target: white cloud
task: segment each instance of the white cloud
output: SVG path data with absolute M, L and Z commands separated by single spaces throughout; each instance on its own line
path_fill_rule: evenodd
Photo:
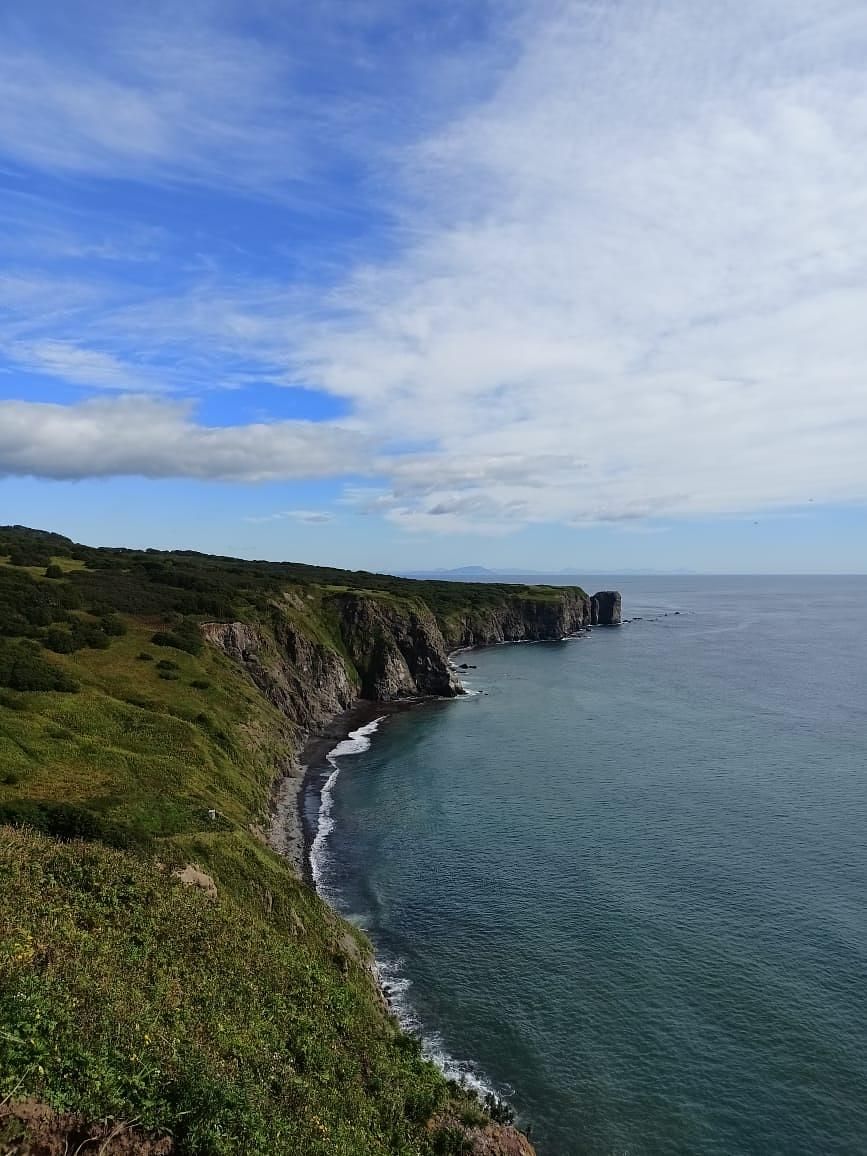
M 253 516 L 248 517 L 246 521 L 257 524 L 283 520 L 292 520 L 311 525 L 325 524 L 333 521 L 335 516 L 330 512 L 319 510 L 287 510 L 267 515 Z
M 334 322 L 307 330 L 301 362 L 307 375 L 354 401 L 359 421 L 402 448 L 377 507 L 402 524 L 449 528 L 543 520 L 579 522 L 725 513 L 774 506 L 867 499 L 867 82 L 861 66 L 867 47 L 863 5 L 852 0 L 696 5 L 689 0 L 641 0 L 630 5 L 541 4 L 520 28 L 525 47 L 490 99 L 414 150 L 404 174 L 419 239 L 388 266 L 360 268 L 336 296 Z
M 150 379 L 147 374 L 126 364 L 114 355 L 100 351 L 86 349 L 69 342 L 53 340 L 43 340 L 30 343 L 20 343 L 9 350 L 13 361 L 30 372 L 49 376 L 73 384 L 86 386 L 95 389 L 107 389 L 127 392 L 159 389 L 163 388 L 158 380 Z
M 150 293 L 0 275 L 0 298 L 15 305 L 0 338 L 20 361 L 92 387 L 197 389 L 261 379 L 307 383 L 349 400 L 353 415 L 341 426 L 292 423 L 203 430 L 190 412 L 157 402 L 133 431 L 121 413 L 142 399 L 4 412 L 0 441 L 5 467 L 70 477 L 88 471 L 253 479 L 364 471 L 386 479 L 376 488 L 346 494 L 353 507 L 414 530 L 500 532 L 531 521 L 623 523 L 867 499 L 867 82 L 867 28 L 861 0 L 738 0 L 734 2 L 539 0 L 509 7 L 498 45 L 431 66 L 431 73 L 481 77 L 457 86 L 474 97 L 461 114 L 408 149 L 383 150 L 376 133 L 358 133 L 377 192 L 401 213 L 388 262 L 357 267 L 335 290 L 222 277 L 217 269 Z M 293 101 L 300 90 L 285 78 L 299 62 L 217 26 L 184 23 L 175 38 L 118 39 L 86 77 L 82 60 L 47 54 L 35 63 L 20 46 L 0 48 L 0 136 L 17 159 L 56 170 L 276 188 L 321 163 L 308 149 L 332 124 L 344 145 L 362 113 Z M 405 139 L 413 118 L 400 112 L 399 139 Z M 352 61 L 353 76 L 382 63 Z
M 422 120 L 430 125 L 435 111 L 476 88 L 477 70 L 457 69 L 448 54 L 435 52 L 434 23 L 440 37 L 472 23 L 460 4 L 444 5 L 417 37 L 415 0 L 354 4 L 327 1 L 311 5 L 295 0 L 251 5 L 240 0 L 210 0 L 184 5 L 157 0 L 143 7 L 92 0 L 59 9 L 54 0 L 34 0 L 26 12 L 0 9 L 0 154 L 16 165 L 64 174 L 164 183 L 189 183 L 307 206 L 320 214 L 327 206 L 345 216 L 359 212 L 360 183 L 350 199 L 336 195 L 328 180 L 332 168 L 367 158 L 373 145 L 408 138 Z M 485 46 L 473 42 L 475 63 L 480 66 Z
M 370 454 L 362 436 L 332 424 L 290 421 L 229 427 L 204 427 L 193 420 L 190 407 L 151 398 L 131 396 L 92 400 L 69 406 L 12 401 L 0 402 L 0 475 L 31 475 L 64 480 L 88 477 L 132 476 L 251 482 L 333 476 L 363 470 Z
M 305 174 L 293 110 L 281 98 L 286 65 L 276 48 L 176 10 L 171 20 L 161 19 L 155 6 L 146 19 L 137 19 L 132 10 L 113 9 L 75 31 L 92 34 L 79 43 L 70 29 L 64 43 L 61 22 L 33 43 L 11 31 L 0 50 L 0 150 L 15 161 L 37 168 L 102 176 L 224 182 L 252 187 L 265 178 L 288 181 Z

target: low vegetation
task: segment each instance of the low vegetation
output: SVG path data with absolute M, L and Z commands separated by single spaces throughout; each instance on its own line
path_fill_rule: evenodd
M 296 749 L 294 727 L 217 648 L 202 644 L 202 621 L 240 618 L 269 628 L 277 613 L 307 616 L 309 635 L 339 650 L 329 618 L 329 599 L 351 589 L 410 604 L 426 601 L 441 619 L 502 600 L 504 587 L 411 582 L 380 575 L 204 556 L 191 553 L 91 549 L 50 534 L 9 526 L 0 533 L 0 1151 L 28 1153 L 28 1123 L 11 1107 L 34 1103 L 62 1120 L 135 1128 L 156 1153 L 160 1137 L 177 1153 L 357 1156 L 466 1151 L 470 1141 L 454 1120 L 490 1120 L 476 1101 L 442 1077 L 384 1011 L 370 973 L 367 944 L 325 906 L 261 840 L 275 768 Z

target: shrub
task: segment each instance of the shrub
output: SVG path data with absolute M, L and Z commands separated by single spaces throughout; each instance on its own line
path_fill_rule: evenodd
M 159 646 L 177 649 L 195 655 L 200 653 L 203 645 L 202 640 L 198 632 L 183 631 L 179 629 L 171 632 L 163 631 L 156 632 L 151 639 L 152 643 Z
M 165 671 L 175 671 L 179 670 L 178 664 L 172 660 L 166 659 L 161 659 L 157 664 L 157 669 Z
M 208 690 L 212 684 L 208 680 L 202 679 L 194 679 L 190 682 L 191 687 L 200 690 Z
M 64 576 L 64 572 L 61 567 L 56 564 L 50 564 L 45 571 L 45 577 L 51 579 L 62 579 Z
M 460 1127 L 453 1125 L 448 1125 L 438 1128 L 433 1137 L 433 1151 L 439 1156 L 462 1156 L 473 1152 L 473 1145 L 466 1134 Z
M 125 696 L 125 701 L 131 705 L 141 709 L 151 710 L 152 709 L 157 709 L 155 704 L 148 699 L 141 696 L 132 694 Z
M 112 613 L 102 617 L 100 621 L 100 627 L 106 635 L 113 637 L 119 637 L 127 634 L 127 627 L 124 621 L 117 615 Z
M 154 662 L 154 656 L 147 652 L 140 652 L 137 656 L 137 661 L 150 662 Z
M 80 644 L 74 634 L 69 630 L 58 627 L 52 627 L 47 632 L 43 641 L 45 647 L 59 654 L 70 654 L 77 650 Z
M 486 1092 L 483 1102 L 484 1108 L 487 1113 L 494 1122 L 505 1125 L 512 1125 L 515 1120 L 515 1115 L 514 1111 L 509 1104 L 502 1100 L 491 1092 Z
M 164 670 L 159 670 L 158 675 L 161 680 L 171 681 L 178 680 L 180 677 L 177 671 L 173 670 L 163 669 Z
M 110 638 L 101 627 L 91 626 L 84 626 L 77 632 L 83 646 L 92 649 L 107 649 L 110 645 Z
M 80 840 L 101 842 L 118 849 L 146 849 L 151 841 L 79 805 L 30 800 L 0 803 L 0 824 L 31 828 L 63 841 Z
M 49 564 L 49 557 L 45 554 L 38 551 L 22 547 L 14 549 L 10 555 L 10 565 L 18 567 L 47 567 Z
M 26 643 L 0 646 L 0 685 L 18 691 L 55 691 L 67 693 L 77 692 L 79 685 L 74 679 L 45 660 L 33 646 Z

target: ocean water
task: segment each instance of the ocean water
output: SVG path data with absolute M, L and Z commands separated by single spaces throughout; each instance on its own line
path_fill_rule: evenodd
M 624 594 L 624 614 L 642 620 L 564 643 L 504 646 L 464 654 L 473 696 L 393 715 L 356 733 L 322 770 L 327 823 L 314 855 L 320 889 L 373 937 L 396 1008 L 449 1070 L 508 1097 L 542 1156 L 672 1154 L 715 1156 L 867 1153 L 867 578 L 611 578 Z

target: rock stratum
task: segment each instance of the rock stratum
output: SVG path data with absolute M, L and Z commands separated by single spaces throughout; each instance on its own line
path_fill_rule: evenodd
M 301 879 L 297 805 L 303 745 L 359 699 L 389 702 L 462 693 L 449 654 L 457 648 L 520 640 L 553 640 L 620 619 L 619 594 L 581 589 L 417 581 L 284 563 L 252 562 L 193 553 L 96 549 L 23 527 L 0 527 L 0 1151 L 21 1156 L 93 1146 L 104 1152 L 271 1156 L 379 1156 L 451 1152 L 530 1156 L 533 1147 L 515 1128 L 494 1122 L 471 1095 L 446 1082 L 388 1014 L 372 975 L 370 944 L 326 905 Z

